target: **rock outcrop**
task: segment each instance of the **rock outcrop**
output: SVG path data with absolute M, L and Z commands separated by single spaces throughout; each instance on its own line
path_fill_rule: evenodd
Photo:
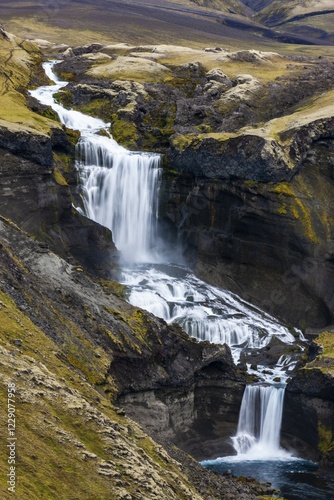
M 21 474 L 15 492 L 21 500 L 49 495 L 68 499 L 74 491 L 79 498 L 137 498 L 196 499 L 206 498 L 209 489 L 212 498 L 255 500 L 258 495 L 273 491 L 249 481 L 245 486 L 232 478 L 218 478 L 171 445 L 171 441 L 199 456 L 204 456 L 203 447 L 208 442 L 207 453 L 215 454 L 235 426 L 246 375 L 235 368 L 227 346 L 214 346 L 193 341 L 177 326 L 168 327 L 164 322 L 126 303 L 122 286 L 109 280 L 116 253 L 109 231 L 79 215 L 71 204 L 78 199 L 73 164 L 73 133 L 64 131 L 51 117 L 43 118 L 27 107 L 26 99 L 21 99 L 14 122 L 7 121 L 1 130 L 0 166 L 1 185 L 0 192 L 0 377 L 2 382 L 1 401 L 4 408 L 7 404 L 7 384 L 15 385 L 18 435 L 22 437 L 15 463 Z M 144 429 L 159 437 L 183 465 L 173 459 L 118 407 L 119 402 L 126 405 L 127 412 L 139 421 Z M 7 496 L 7 485 L 2 481 L 0 488 L 2 498 Z M 7 456 L 1 454 L 2 470 L 7 468 Z M 16 47 L 23 61 L 25 49 Z M 11 46 L 19 43 L 9 36 Z M 218 433 L 216 426 L 226 429 Z M 18 92 L 15 86 L 9 91 Z
M 207 343 L 189 344 L 186 353 L 182 344 L 185 339 L 181 329 L 175 326 L 169 328 L 179 333 L 176 337 L 165 330 L 160 333 L 164 346 L 156 348 L 154 343 L 151 352 L 143 357 L 141 353 L 136 357 L 131 355 L 131 359 L 115 356 L 110 372 L 120 384 L 118 402 L 126 408 L 130 417 L 143 424 L 150 433 L 170 440 L 199 459 L 204 459 L 206 455 L 215 456 L 235 453 L 230 438 L 235 432 L 245 381 L 244 374 L 236 372 L 228 346 L 214 346 Z M 165 353 L 163 358 L 157 367 L 157 356 L 161 357 L 161 352 Z M 143 376 L 138 378 L 139 371 Z M 177 339 L 181 337 L 183 342 Z
M 308 456 L 312 459 L 320 461 L 320 472 L 333 477 L 334 453 L 334 425 L 333 421 L 334 403 L 334 389 L 333 352 L 334 334 L 332 330 L 321 334 L 316 341 L 318 345 L 318 355 L 302 369 L 298 371 L 296 375 L 290 382 L 287 387 L 283 419 L 283 431 L 294 449 L 299 451 L 304 456 Z

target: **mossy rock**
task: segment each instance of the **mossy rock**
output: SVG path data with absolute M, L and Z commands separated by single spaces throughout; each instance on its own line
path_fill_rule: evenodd
M 110 130 L 113 137 L 120 145 L 131 150 L 138 148 L 137 143 L 139 136 L 136 125 L 123 119 L 118 118 L 117 114 L 113 114 L 111 122 Z

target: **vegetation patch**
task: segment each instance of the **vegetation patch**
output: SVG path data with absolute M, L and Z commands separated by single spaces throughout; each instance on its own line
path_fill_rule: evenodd
M 68 184 L 66 180 L 58 168 L 54 168 L 53 172 L 53 176 L 57 184 L 61 186 L 68 186 Z
M 111 123 L 110 130 L 114 139 L 120 144 L 126 148 L 131 149 L 136 149 L 137 145 L 137 141 L 139 137 L 135 123 L 122 119 L 118 118 L 116 113 L 112 115 L 112 119 Z
M 8 123 L 9 128 L 11 123 L 23 130 L 30 130 L 50 135 L 50 127 L 60 126 L 57 123 L 31 111 L 28 107 L 27 102 L 23 94 L 27 89 L 33 76 L 32 64 L 38 64 L 41 60 L 41 56 L 36 45 L 32 44 L 22 44 L 21 40 L 11 35 L 7 39 L 0 37 L 0 65 L 1 69 L 0 74 L 0 119 Z
M 287 214 L 289 209 L 294 218 L 300 220 L 304 229 L 304 234 L 311 243 L 316 244 L 320 241 L 319 240 L 315 229 L 311 210 L 308 205 L 304 202 L 300 194 L 295 189 L 292 183 L 283 182 L 274 186 L 271 190 L 274 193 L 278 194 L 278 197 L 282 204 L 279 210 L 279 214 Z M 300 191 L 303 193 L 303 197 L 307 196 L 306 192 Z

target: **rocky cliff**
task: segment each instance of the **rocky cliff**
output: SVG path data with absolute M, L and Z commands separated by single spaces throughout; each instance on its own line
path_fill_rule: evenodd
M 272 490 L 251 482 L 243 484 L 230 477 L 222 478 L 203 469 L 192 459 L 173 446 L 173 442 L 200 458 L 204 456 L 203 447 L 208 442 L 208 453 L 214 455 L 221 446 L 228 448 L 227 438 L 235 428 L 246 375 L 233 365 L 229 348 L 192 341 L 178 326 L 169 327 L 162 321 L 126 303 L 122 286 L 109 278 L 117 271 L 117 254 L 109 231 L 79 215 L 72 205 L 78 201 L 73 155 L 76 134 L 63 129 L 47 111 L 28 99 L 25 88 L 44 81 L 39 69 L 42 56 L 36 47 L 3 32 L 0 41 L 0 56 L 6 65 L 2 75 L 0 147 L 0 331 L 0 370 L 2 408 L 7 407 L 8 387 L 16 387 L 15 411 L 18 451 L 15 456 L 16 484 L 15 494 L 21 499 L 41 498 L 126 499 L 135 498 L 198 499 L 202 498 L 253 499 Z M 1 474 L 0 489 L 2 498 L 10 498 L 6 476 Z M 159 438 L 178 462 L 143 432 L 142 428 Z M 1 453 L 2 471 L 8 469 L 8 457 Z M 8 436 L 7 424 L 1 419 L 2 436 Z M 127 406 L 127 416 L 119 407 L 120 403 Z M 142 429 L 132 420 L 131 416 L 141 424 Z
M 73 82 L 58 96 L 63 102 L 103 117 L 110 122 L 110 129 L 115 138 L 129 148 L 153 150 L 163 152 L 165 172 L 162 191 L 161 214 L 166 232 L 182 237 L 186 257 L 202 277 L 226 287 L 291 323 L 304 327 L 322 327 L 333 322 L 333 303 L 329 286 L 333 278 L 332 255 L 333 224 L 331 216 L 333 205 L 333 143 L 334 109 L 332 105 L 332 82 L 333 65 L 331 59 L 284 58 L 275 53 L 252 51 L 231 51 L 217 47 L 198 50 L 164 46 L 149 46 L 137 47 L 125 45 L 103 46 L 97 44 L 68 50 L 63 55 L 64 61 L 58 67 L 59 73 Z
M 289 383 L 287 389 L 283 422 L 283 432 L 287 432 L 287 438 L 295 449 L 299 449 L 304 455 L 316 460 L 320 460 L 320 470 L 327 475 L 333 476 L 334 454 L 334 431 L 333 420 L 334 404 L 333 347 L 334 331 L 324 331 L 316 338 L 317 356 L 302 369 L 297 374 Z
M 182 237 L 185 255 L 200 275 L 237 293 L 290 323 L 304 328 L 325 327 L 333 322 L 333 214 L 334 116 L 332 82 L 333 64 L 331 60 L 284 59 L 277 55 L 251 51 L 229 52 L 218 47 L 200 51 L 166 47 L 133 47 L 119 45 L 80 48 L 67 52 L 59 70 L 73 82 L 59 97 L 64 102 L 103 117 L 111 122 L 111 131 L 118 140 L 129 147 L 160 151 L 165 154 L 161 210 L 164 231 L 172 239 Z M 332 357 L 322 357 L 299 371 L 287 387 L 283 425 L 283 440 L 304 456 L 322 460 L 322 470 L 328 473 L 332 463 Z M 167 397 L 160 381 L 139 391 L 135 380 L 135 388 L 119 397 L 130 413 L 148 424 L 152 432 L 167 432 L 167 421 L 173 422 L 167 433 L 188 429 L 181 439 L 182 445 L 200 457 L 201 450 L 196 443 L 197 423 L 191 428 L 193 402 L 198 401 L 198 415 L 201 420 L 201 436 L 215 455 L 218 434 L 223 436 L 227 425 L 216 421 L 210 409 L 215 396 L 210 378 L 209 397 L 202 371 L 191 379 L 191 391 L 185 394 L 183 389 Z M 131 370 L 121 364 L 120 368 L 126 388 L 134 383 Z M 227 373 L 217 385 L 221 388 L 232 383 Z M 134 66 L 129 71 L 130 58 L 141 61 L 140 71 Z M 230 400 L 231 406 L 225 406 L 227 421 L 234 402 Z M 143 401 L 149 401 L 150 411 L 143 411 Z M 209 370 L 214 378 L 217 367 L 214 362 Z M 178 418 L 171 416 L 170 407 L 177 411 Z M 332 335 L 328 335 L 329 346 L 333 346 Z

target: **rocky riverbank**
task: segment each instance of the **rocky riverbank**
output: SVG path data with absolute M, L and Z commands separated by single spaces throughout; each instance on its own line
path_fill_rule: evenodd
M 27 107 L 25 88 L 44 81 L 38 69 L 42 56 L 36 47 L 2 31 L 0 42 L 0 59 L 6 66 L 7 75 L 2 76 L 3 92 L 0 97 L 1 108 L 0 189 L 0 377 L 2 381 L 1 399 L 3 408 L 7 405 L 7 384 L 16 386 L 16 420 L 19 449 L 16 459 L 17 477 L 16 492 L 20 499 L 41 498 L 116 498 L 217 499 L 222 497 L 254 500 L 272 491 L 268 485 L 261 486 L 250 480 L 223 479 L 207 471 L 174 447 L 171 441 L 199 456 L 206 440 L 211 453 L 221 445 L 235 426 L 246 375 L 234 366 L 229 348 L 192 341 L 179 327 L 171 326 L 128 304 L 123 297 L 124 288 L 111 279 L 117 270 L 117 254 L 109 231 L 79 215 L 71 205 L 78 200 L 73 162 L 73 151 L 76 135 L 63 129 L 50 113 L 31 102 Z M 146 435 L 142 429 L 157 433 L 167 451 Z M 223 432 L 207 434 L 206 421 L 213 421 Z M 1 498 L 8 498 L 6 478 L 3 474 L 0 484 Z M 7 458 L 3 452 L 1 459 L 3 472 L 7 469 Z M 210 394 L 210 399 L 203 406 L 204 394 Z M 127 414 L 118 406 L 127 403 Z M 136 417 L 142 428 L 128 416 Z M 217 416 L 217 404 L 223 412 Z M 2 435 L 7 435 L 2 422 Z

